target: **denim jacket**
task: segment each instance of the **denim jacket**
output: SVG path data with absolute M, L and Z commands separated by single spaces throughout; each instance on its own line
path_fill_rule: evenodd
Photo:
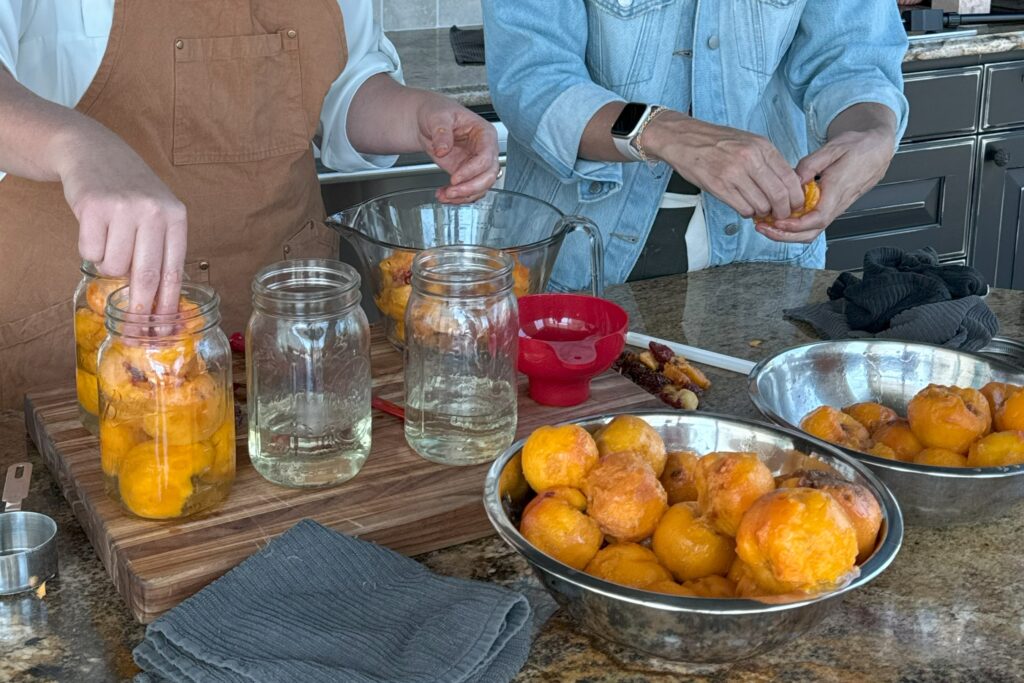
M 767 136 L 792 165 L 823 142 L 833 117 L 857 102 L 877 102 L 894 110 L 899 124 L 898 140 L 905 128 L 909 105 L 902 93 L 901 63 L 908 43 L 894 0 L 483 0 L 489 85 L 495 108 L 510 132 L 506 188 L 542 198 L 567 213 L 586 215 L 600 226 L 606 250 L 606 283 L 624 282 L 640 254 L 672 171 L 667 164 L 595 162 L 576 157 L 585 125 L 604 104 L 620 100 L 654 103 L 683 110 L 689 105 L 695 118 Z M 824 234 L 810 245 L 769 241 L 755 231 L 751 222 L 714 197 L 704 195 L 711 267 L 737 261 L 782 261 L 809 267 L 824 267 Z M 566 242 L 550 283 L 553 289 L 581 289 L 590 281 L 586 241 L 575 234 Z M 693 45 L 678 45 L 683 11 L 694 20 Z M 690 94 L 673 84 L 690 81 Z M 689 80 L 682 69 L 693 69 Z

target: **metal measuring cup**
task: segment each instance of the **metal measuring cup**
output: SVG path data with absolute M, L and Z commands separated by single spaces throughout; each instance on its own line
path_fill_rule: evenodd
M 53 519 L 43 514 L 21 510 L 21 501 L 28 495 L 32 466 L 30 462 L 12 464 L 8 469 L 2 495 L 5 506 L 0 516 L 0 595 L 10 595 L 36 589 L 58 573 L 56 539 L 57 526 Z

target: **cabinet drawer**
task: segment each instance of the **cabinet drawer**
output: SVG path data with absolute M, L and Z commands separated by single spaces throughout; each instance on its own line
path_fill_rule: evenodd
M 983 72 L 981 66 L 963 69 L 923 72 L 905 76 L 904 91 L 910 106 L 908 124 L 904 139 L 917 139 L 935 137 L 942 135 L 972 133 L 978 129 L 978 114 Z
M 895 156 L 883 180 L 839 217 L 827 230 L 828 248 L 826 268 L 842 270 L 861 268 L 865 251 L 880 246 L 893 246 L 910 250 L 928 246 L 933 246 L 944 260 L 965 258 L 970 221 L 970 205 L 976 138 L 968 137 L 954 140 L 905 144 Z
M 988 65 L 983 100 L 982 128 L 988 130 L 1024 124 L 1024 63 L 1018 62 Z

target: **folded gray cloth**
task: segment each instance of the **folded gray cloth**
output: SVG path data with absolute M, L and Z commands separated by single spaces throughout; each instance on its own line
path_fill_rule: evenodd
M 786 317 L 808 323 L 825 339 L 848 339 L 871 338 L 924 342 L 956 349 L 978 350 L 986 346 L 998 331 L 998 319 L 979 296 L 967 296 L 962 298 L 921 305 L 905 310 L 891 318 L 888 328 L 874 334 L 851 329 L 845 309 L 847 301 L 840 299 L 783 311 Z
M 522 595 L 495 585 L 435 575 L 418 563 L 380 546 L 337 533 L 305 519 L 246 561 L 149 625 L 143 642 L 134 650 L 135 661 L 143 670 L 136 681 L 326 682 L 381 683 L 503 682 L 512 679 L 526 660 L 530 645 L 530 606 Z

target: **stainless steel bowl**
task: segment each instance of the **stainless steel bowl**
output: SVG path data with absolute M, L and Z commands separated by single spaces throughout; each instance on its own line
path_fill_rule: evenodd
M 730 662 L 763 653 L 795 639 L 820 621 L 840 596 L 870 582 L 892 562 L 901 544 L 903 533 L 901 511 L 891 494 L 864 466 L 825 443 L 788 430 L 748 420 L 702 413 L 673 411 L 629 412 L 644 419 L 661 434 L 669 450 L 691 449 L 703 454 L 714 451 L 754 451 L 776 474 L 793 469 L 794 449 L 826 463 L 847 479 L 864 485 L 874 494 L 883 511 L 884 520 L 875 553 L 860 567 L 860 575 L 850 584 L 838 590 L 789 604 L 769 604 L 747 599 L 713 599 L 664 595 L 614 584 L 576 570 L 539 551 L 517 531 L 518 516 L 531 494 L 522 477 L 520 453 L 525 439 L 514 444 L 493 463 L 485 482 L 484 507 L 498 534 L 527 560 L 540 580 L 578 626 L 589 633 L 659 657 L 690 662 Z M 571 421 L 592 431 L 609 422 L 613 414 Z
M 822 405 L 841 407 L 861 401 L 878 401 L 905 415 L 906 407 L 914 395 L 930 383 L 980 388 L 991 380 L 1024 384 L 1024 375 L 1010 365 L 994 359 L 926 344 L 892 341 L 868 340 L 823 341 L 791 348 L 757 364 L 749 376 L 749 395 L 760 412 L 777 424 L 796 429 L 805 414 Z M 896 496 L 908 525 L 937 526 L 971 523 L 1001 514 L 1024 497 L 1024 465 L 995 468 L 953 468 L 916 465 L 843 449 L 848 454 L 867 464 Z

